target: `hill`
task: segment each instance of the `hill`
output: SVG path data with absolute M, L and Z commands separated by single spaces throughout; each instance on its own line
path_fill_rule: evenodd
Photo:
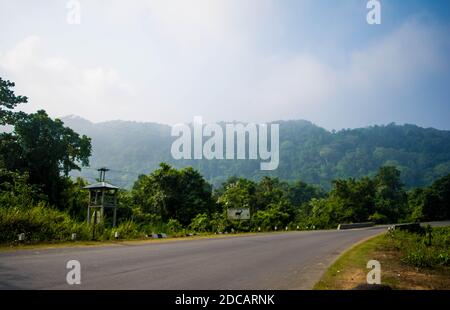
M 275 122 L 280 124 L 280 164 L 276 171 L 260 171 L 260 160 L 174 160 L 169 150 L 175 138 L 170 136 L 171 126 L 154 123 L 142 123 L 126 121 L 113 121 L 94 123 L 76 116 L 69 116 L 62 119 L 67 126 L 92 138 L 93 154 L 90 160 L 91 168 L 84 169 L 81 173 L 73 173 L 74 176 L 82 175 L 92 182 L 97 176 L 96 168 L 106 166 L 112 169 L 107 176 L 112 182 L 123 187 L 130 187 L 140 174 L 148 173 L 157 168 L 160 162 L 166 162 L 178 168 L 192 166 L 197 169 L 211 182 L 216 185 L 234 175 L 253 179 L 257 179 L 264 175 L 276 176 L 285 180 L 300 180 L 310 183 L 320 185 L 328 189 L 332 180 L 337 178 L 360 177 L 374 174 L 381 165 L 395 165 L 401 170 L 403 181 L 408 188 L 432 184 L 435 179 L 450 173 L 450 132 L 431 128 L 423 128 L 411 124 L 401 125 L 393 124 L 355 129 L 347 129 L 336 132 L 330 132 L 307 121 L 301 120 Z

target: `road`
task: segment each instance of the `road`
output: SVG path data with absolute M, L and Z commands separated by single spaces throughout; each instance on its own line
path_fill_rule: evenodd
M 41 250 L 24 250 L 0 253 L 0 289 L 186 289 L 311 289 L 326 269 L 338 255 L 357 242 L 386 230 L 385 226 L 370 228 L 339 231 L 316 231 L 273 233 L 264 233 L 253 235 L 179 241 L 157 243 L 123 244 L 110 246 L 63 248 Z M 81 265 L 81 285 L 67 285 L 66 278 L 68 271 L 65 264 L 70 260 L 78 260 Z

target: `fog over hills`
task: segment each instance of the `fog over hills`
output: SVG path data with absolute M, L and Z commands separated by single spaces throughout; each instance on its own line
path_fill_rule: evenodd
M 128 121 L 113 121 L 94 123 L 76 116 L 68 116 L 62 118 L 66 126 L 70 127 L 80 134 L 85 134 L 92 138 L 93 153 L 90 159 L 90 167 L 73 173 L 74 176 L 82 176 L 93 182 L 97 176 L 97 168 L 105 166 L 111 169 L 106 177 L 113 183 L 122 187 L 131 187 L 140 174 L 146 174 L 157 168 L 160 162 L 166 162 L 177 167 L 192 166 L 200 171 L 208 181 L 216 185 L 234 175 L 253 179 L 257 179 L 264 175 L 276 176 L 284 180 L 299 180 L 329 188 L 332 180 L 337 178 L 360 177 L 374 174 L 381 165 L 396 165 L 402 172 L 402 178 L 406 186 L 411 187 L 427 185 L 440 176 L 450 173 L 450 131 L 439 130 L 431 128 L 422 128 L 415 125 L 399 125 L 393 124 L 330 132 L 305 120 L 285 121 L 276 121 L 280 126 L 280 161 L 278 169 L 271 171 L 260 171 L 260 160 L 173 160 L 170 150 L 172 143 L 177 138 L 170 135 L 172 126 L 154 123 L 143 123 Z

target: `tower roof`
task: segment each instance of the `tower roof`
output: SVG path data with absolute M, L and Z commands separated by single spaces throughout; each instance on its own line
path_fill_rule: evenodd
M 120 188 L 118 187 L 113 185 L 106 182 L 99 182 L 97 183 L 96 183 L 83 187 L 83 189 L 89 189 L 87 190 L 94 189 L 113 189 L 117 190 Z

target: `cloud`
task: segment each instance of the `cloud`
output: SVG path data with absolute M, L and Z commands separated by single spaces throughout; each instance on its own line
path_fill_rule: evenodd
M 225 1 L 217 0 L 172 0 L 168 1 L 150 0 L 137 0 L 131 5 L 120 0 L 108 0 L 106 5 L 101 6 L 107 8 L 108 19 L 112 24 L 121 23 L 129 23 L 135 21 L 145 25 L 147 31 L 163 39 L 171 41 L 181 48 L 189 49 L 210 44 L 219 41 L 223 44 L 244 44 L 257 30 L 263 27 L 268 18 L 279 13 L 278 6 L 270 0 L 229 0 Z M 274 25 L 267 25 L 267 28 L 274 27 Z
M 117 0 L 83 3 L 83 24 L 78 28 L 70 28 L 66 47 L 57 36 L 28 37 L 0 55 L 0 73 L 15 81 L 22 93 L 31 97 L 28 106 L 45 108 L 54 115 L 77 114 L 95 121 L 117 118 L 168 123 L 190 122 L 195 115 L 202 115 L 205 121 L 238 120 L 253 122 L 305 118 L 328 128 L 356 127 L 370 123 L 416 121 L 407 118 L 400 108 L 394 111 L 393 105 L 409 110 L 416 110 L 418 93 L 425 101 L 432 95 L 425 84 L 440 73 L 448 80 L 449 59 L 446 55 L 450 49 L 448 30 L 416 18 L 410 18 L 398 26 L 382 28 L 380 32 L 364 24 L 358 35 L 375 30 L 369 39 L 349 40 L 350 34 L 343 35 L 340 28 L 338 38 L 348 38 L 343 44 L 333 37 L 334 30 L 323 30 L 325 17 L 316 24 L 307 18 L 315 2 L 308 1 L 296 6 L 289 23 L 286 11 L 278 2 L 266 0 L 243 1 L 183 0 L 161 1 L 140 0 L 129 3 Z M 292 18 L 303 20 L 300 29 L 293 29 Z M 69 57 L 75 51 L 79 60 L 93 65 L 78 64 Z M 440 109 L 428 107 L 428 112 L 419 110 L 418 116 L 434 113 Z M 90 50 L 78 52 L 80 37 Z M 322 35 L 334 38 L 331 42 L 321 43 Z M 57 52 L 49 53 L 44 47 L 57 46 Z M 314 7 L 315 17 L 320 16 L 318 8 Z M 324 53 L 317 53 L 317 47 L 324 49 Z M 342 23 L 339 18 L 333 25 Z M 411 97 L 417 101 L 406 102 Z
M 402 118 L 405 112 L 398 113 L 393 105 L 409 109 L 417 108 L 418 102 L 403 102 L 401 97 L 414 97 L 415 93 L 428 94 L 426 82 L 429 78 L 441 74 L 448 74 L 449 64 L 447 53 L 450 41 L 446 30 L 433 25 L 426 25 L 415 19 L 410 19 L 386 36 L 378 38 L 363 48 L 353 51 L 344 66 L 334 66 L 308 53 L 283 54 L 267 59 L 260 59 L 260 70 L 248 79 L 253 81 L 253 86 L 248 88 L 249 96 L 255 104 L 252 115 L 268 120 L 268 114 L 272 119 L 305 118 L 324 124 L 329 128 L 340 128 L 345 124 L 349 126 L 363 126 L 370 122 L 377 122 L 372 117 L 377 117 L 378 122 L 390 122 L 394 119 L 400 122 L 409 120 Z M 356 111 L 358 116 L 358 120 L 354 120 Z M 262 106 L 260 110 L 256 109 L 258 105 Z
M 444 70 L 448 65 L 445 48 L 441 43 L 450 42 L 445 33 L 436 27 L 424 25 L 415 19 L 411 19 L 403 24 L 396 30 L 388 36 L 371 44 L 364 49 L 353 53 L 348 71 L 348 82 L 352 87 L 373 90 L 374 87 L 380 88 L 399 88 L 407 86 L 411 83 L 420 79 L 425 75 L 429 73 Z
M 119 73 L 112 68 L 103 68 L 99 67 L 87 68 L 75 65 L 65 58 L 60 56 L 48 56 L 44 48 L 44 44 L 38 36 L 29 36 L 18 43 L 4 54 L 0 54 L 0 72 L 3 78 L 7 78 L 16 82 L 17 93 L 29 96 L 29 103 L 21 107 L 26 111 L 34 111 L 38 109 L 44 109 L 53 115 L 60 116 L 76 113 L 85 117 L 97 119 L 104 111 L 108 111 L 107 119 L 115 114 L 118 119 L 127 108 L 126 104 L 134 95 L 134 89 L 121 79 Z

